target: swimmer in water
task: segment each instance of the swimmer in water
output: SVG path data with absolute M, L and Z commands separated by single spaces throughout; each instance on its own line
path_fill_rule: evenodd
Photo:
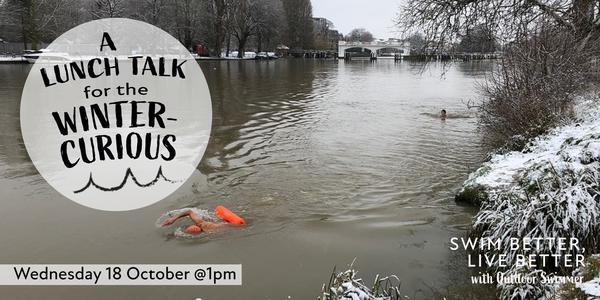
M 168 218 L 160 224 L 163 226 L 167 226 L 172 224 L 181 218 L 188 217 L 196 224 L 188 227 L 185 231 L 188 233 L 198 233 L 202 231 L 209 231 L 207 232 L 213 231 L 226 225 L 226 223 L 219 223 L 207 221 L 205 220 L 199 215 L 191 209 L 188 209 L 178 214 Z
M 440 118 L 443 120 L 447 119 L 447 111 L 444 109 L 442 109 L 440 113 Z

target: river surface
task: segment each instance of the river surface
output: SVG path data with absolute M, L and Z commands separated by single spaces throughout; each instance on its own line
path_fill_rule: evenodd
M 0 287 L 2 299 L 242 299 L 316 299 L 335 265 L 341 270 L 354 260 L 360 277 L 371 283 L 376 274 L 398 276 L 402 282 L 401 292 L 413 299 L 433 299 L 445 295 L 450 299 L 483 299 L 494 294 L 487 290 L 464 285 L 469 275 L 463 253 L 449 251 L 449 237 L 464 235 L 470 224 L 474 210 L 454 204 L 453 196 L 467 176 L 483 158 L 474 112 L 468 110 L 466 102 L 477 98 L 475 85 L 493 65 L 488 62 L 455 63 L 447 68 L 434 64 L 423 70 L 422 66 L 382 60 L 373 63 L 366 61 L 345 62 L 292 59 L 266 62 L 241 61 L 213 61 L 200 63 L 210 86 L 213 104 L 213 131 L 207 151 L 196 173 L 174 194 L 153 206 L 129 212 L 103 212 L 80 206 L 58 194 L 41 178 L 30 161 L 22 141 L 19 125 L 19 100 L 29 65 L 0 65 L 0 263 L 107 264 L 122 263 L 165 264 L 243 263 L 243 287 Z M 171 229 L 158 229 L 153 224 L 164 211 L 191 206 L 210 209 L 221 203 L 247 218 L 250 224 L 242 229 L 231 229 L 196 241 L 173 237 Z M 444 121 L 433 116 L 444 107 L 451 118 Z

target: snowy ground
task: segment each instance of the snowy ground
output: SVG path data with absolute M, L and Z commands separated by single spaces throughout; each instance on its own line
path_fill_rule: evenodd
M 19 62 L 26 61 L 24 60 L 26 59 L 21 56 L 10 56 L 0 55 L 0 62 Z
M 596 297 L 596 299 L 600 298 L 600 276 L 599 276 L 590 281 L 585 282 L 577 285 L 578 288 L 581 289 L 584 293 L 592 298 Z
M 465 186 L 473 186 L 477 185 L 484 186 L 489 193 L 504 192 L 508 190 L 517 192 L 518 187 L 515 181 L 531 180 L 523 184 L 529 183 L 539 177 L 548 167 L 552 167 L 559 173 L 563 170 L 568 169 L 578 172 L 588 169 L 599 167 L 600 149 L 600 101 L 594 97 L 593 99 L 581 99 L 576 107 L 577 122 L 554 129 L 548 134 L 540 137 L 529 143 L 525 150 L 521 152 L 515 151 L 500 155 L 495 155 L 479 169 L 470 175 L 469 179 L 465 182 Z

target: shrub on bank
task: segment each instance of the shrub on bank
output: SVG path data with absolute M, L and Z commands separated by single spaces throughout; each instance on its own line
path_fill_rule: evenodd
M 529 255 L 536 254 L 565 255 L 560 250 L 547 245 L 529 250 L 511 250 L 510 241 L 513 237 L 522 240 L 526 238 L 578 238 L 581 247 L 585 249 L 584 255 L 600 253 L 600 110 L 596 96 L 588 96 L 586 100 L 577 101 L 577 122 L 551 130 L 546 134 L 531 140 L 522 150 L 493 155 L 484 166 L 472 174 L 465 183 L 463 194 L 476 195 L 485 193 L 488 197 L 482 202 L 481 209 L 475 218 L 471 235 L 478 238 L 486 238 L 502 241 L 499 249 L 488 251 L 488 254 L 503 254 L 507 256 L 509 268 L 492 266 L 492 271 L 513 274 L 526 274 L 530 276 L 542 276 L 543 272 L 570 275 L 573 270 L 556 265 L 549 265 L 542 269 L 516 268 L 515 261 L 517 254 Z M 499 284 L 500 295 L 502 299 L 546 299 L 556 294 L 556 287 L 539 281 L 535 283 Z
M 462 189 L 459 193 L 455 195 L 455 200 L 457 203 L 470 205 L 474 206 L 479 207 L 488 199 L 488 195 L 484 186 L 475 185 L 473 186 L 467 186 Z
M 548 132 L 552 128 L 571 118 L 572 114 L 571 109 L 576 93 L 586 88 L 594 64 L 590 63 L 597 53 L 596 49 L 589 47 L 574 50 L 574 45 L 580 44 L 580 37 L 573 33 L 547 24 L 541 24 L 535 33 L 521 37 L 505 48 L 503 58 L 498 68 L 487 79 L 481 87 L 485 100 L 480 106 L 480 127 L 485 135 L 484 142 L 494 149 L 504 148 L 510 151 L 522 149 L 527 141 Z
M 515 261 L 518 254 L 527 256 L 534 254 L 562 255 L 567 254 L 559 249 L 543 243 L 541 247 L 528 250 L 511 250 L 510 243 L 511 239 L 516 238 L 522 240 L 526 238 L 578 238 L 580 247 L 586 252 L 573 252 L 569 254 L 600 253 L 600 200 L 598 196 L 600 189 L 599 174 L 597 169 L 593 171 L 586 170 L 567 180 L 558 175 L 552 175 L 540 181 L 539 190 L 533 194 L 524 193 L 520 194 L 513 193 L 501 194 L 485 203 L 475 219 L 472 235 L 480 238 L 501 239 L 501 244 L 497 254 L 507 254 L 509 268 L 494 268 L 494 271 L 508 272 L 508 275 L 522 273 L 526 273 L 530 276 L 540 276 L 542 272 L 569 275 L 572 270 L 558 265 L 549 265 L 543 269 L 524 270 L 516 267 Z M 545 284 L 540 279 L 536 283 L 502 284 L 498 286 L 501 292 L 501 299 L 545 299 L 552 293 L 554 286 Z
M 321 300 L 398 300 L 403 299 L 400 293 L 400 281 L 398 277 L 394 275 L 383 277 L 376 276 L 373 284 L 370 288 L 364 283 L 362 279 L 357 277 L 357 272 L 354 266 L 354 260 L 347 270 L 342 272 L 336 272 L 335 267 L 330 277 L 329 282 L 323 285 L 321 295 L 318 299 Z

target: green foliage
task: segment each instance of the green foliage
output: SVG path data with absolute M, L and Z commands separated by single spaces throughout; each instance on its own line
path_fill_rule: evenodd
M 593 255 L 585 258 L 584 266 L 576 270 L 573 275 L 577 276 L 581 276 L 584 283 L 593 279 L 600 276 L 600 255 Z M 589 299 L 585 292 L 578 288 L 576 284 L 571 282 L 568 282 L 561 285 L 557 290 L 557 296 L 561 299 L 568 299 L 585 300 Z
M 571 282 L 567 282 L 560 287 L 557 292 L 557 296 L 561 299 L 583 300 L 584 300 L 588 299 L 584 292 L 577 288 L 575 284 Z
M 589 281 L 595 278 L 596 277 L 600 276 L 600 255 L 595 255 L 597 256 L 592 256 L 588 257 L 585 261 L 585 265 L 581 274 L 582 278 L 583 276 L 583 281 Z
M 459 203 L 463 203 L 479 207 L 488 199 L 488 194 L 483 186 L 474 185 L 476 186 L 468 186 L 464 187 L 462 191 L 458 193 L 455 197 L 455 201 Z

